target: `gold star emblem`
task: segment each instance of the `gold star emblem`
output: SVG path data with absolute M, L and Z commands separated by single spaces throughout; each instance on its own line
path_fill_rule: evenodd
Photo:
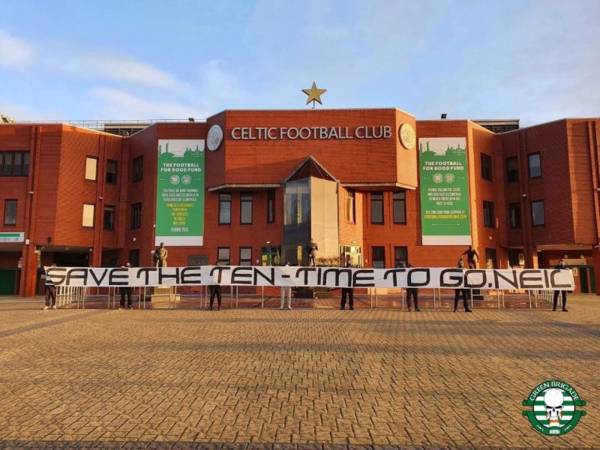
M 315 101 L 322 105 L 321 96 L 323 94 L 326 92 L 326 89 L 321 89 L 317 88 L 316 84 L 313 80 L 312 87 L 309 89 L 302 89 L 302 90 L 308 97 L 306 103 L 307 105 L 312 102 L 313 104 L 313 109 L 315 105 Z

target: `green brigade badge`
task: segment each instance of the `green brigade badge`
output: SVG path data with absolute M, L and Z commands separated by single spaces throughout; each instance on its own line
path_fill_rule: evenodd
M 541 383 L 532 390 L 527 399 L 522 402 L 522 405 L 532 408 L 522 412 L 529 420 L 534 429 L 543 434 L 553 436 L 558 436 L 566 434 L 576 427 L 582 416 L 586 415 L 586 411 L 577 410 L 578 407 L 585 406 L 586 402 L 580 398 L 576 391 L 567 383 L 557 380 L 551 380 Z

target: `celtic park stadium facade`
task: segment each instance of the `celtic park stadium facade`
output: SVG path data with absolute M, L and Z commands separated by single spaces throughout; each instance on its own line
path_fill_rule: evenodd
M 356 266 L 391 267 L 405 265 L 433 267 L 454 266 L 470 244 L 480 253 L 480 267 L 551 267 L 563 257 L 574 271 L 578 292 L 596 292 L 595 274 L 600 270 L 599 238 L 600 234 L 600 119 L 565 119 L 520 129 L 517 121 L 421 120 L 399 109 L 311 110 L 226 110 L 203 121 L 161 122 L 136 125 L 126 123 L 93 129 L 71 124 L 13 123 L 0 126 L 0 294 L 34 295 L 40 291 L 40 267 L 54 263 L 61 266 L 119 266 L 128 261 L 135 266 L 153 266 L 153 250 L 161 241 L 169 250 L 169 266 L 214 264 L 251 265 L 308 264 L 308 248 L 317 246 L 316 265 L 337 265 L 348 260 Z

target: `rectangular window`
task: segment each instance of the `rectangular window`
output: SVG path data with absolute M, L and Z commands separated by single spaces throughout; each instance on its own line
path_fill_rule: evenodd
M 291 225 L 294 226 L 307 224 L 310 220 L 310 188 L 308 178 L 288 182 L 285 186 L 284 197 L 284 225 L 287 226 Z
M 371 224 L 384 224 L 384 215 L 383 192 L 378 192 L 376 193 L 371 193 L 370 197 L 371 199 Z
M 0 176 L 9 177 L 27 177 L 29 168 L 29 152 L 15 152 L 9 151 L 7 152 L 0 152 Z
M 545 225 L 545 220 L 544 201 L 542 200 L 531 201 L 532 222 L 533 226 L 541 226 Z
M 275 221 L 275 190 L 268 190 L 267 193 L 267 223 L 274 223 Z
M 139 267 L 140 263 L 140 257 L 139 259 L 140 254 L 140 250 L 138 249 L 133 249 L 129 251 L 129 261 L 128 261 L 131 265 L 133 267 Z
M 507 182 L 511 183 L 518 182 L 519 178 L 518 161 L 518 157 L 510 157 L 506 159 L 506 166 Z
M 93 228 L 94 226 L 95 212 L 95 205 L 93 204 L 84 204 L 83 207 L 82 222 L 82 226 L 88 228 Z
M 540 153 L 534 153 L 528 155 L 528 166 L 529 178 L 538 178 L 542 176 L 541 157 Z
M 131 229 L 137 229 L 141 228 L 142 212 L 142 203 L 136 203 L 131 205 Z
M 406 267 L 408 264 L 408 250 L 406 246 L 395 246 L 394 249 L 394 267 Z
M 217 258 L 219 264 L 224 265 L 230 265 L 230 248 L 228 247 L 218 247 Z
M 6 199 L 4 203 L 4 225 L 9 226 L 15 226 L 17 222 L 17 199 Z
M 372 267 L 375 268 L 385 268 L 385 248 L 382 246 L 375 246 L 373 247 L 372 248 Z
M 487 155 L 488 154 L 481 153 L 481 177 L 486 180 L 491 181 L 492 181 L 492 160 L 491 156 Z
M 86 157 L 85 174 L 85 180 L 96 181 L 97 179 L 97 169 L 98 159 L 94 157 Z
M 132 180 L 135 184 L 135 182 L 139 182 L 143 180 L 144 166 L 144 164 L 143 155 L 137 157 L 133 159 L 132 174 Z
M 521 211 L 519 203 L 509 203 L 509 224 L 511 229 L 517 229 L 521 228 Z
M 253 198 L 252 193 L 240 193 L 240 224 L 252 224 L 252 214 Z
M 393 192 L 393 219 L 395 224 L 406 224 L 406 194 L 405 190 L 400 192 Z
M 356 221 L 355 198 L 355 192 L 351 190 L 347 191 L 346 212 L 346 220 L 351 223 L 355 223 Z
M 107 160 L 106 173 L 106 183 L 112 184 L 116 184 L 117 182 L 117 166 L 118 162 L 115 160 L 109 160 L 111 159 Z
M 251 266 L 252 264 L 252 248 L 250 247 L 240 247 L 239 261 L 239 265 L 242 266 Z
M 495 219 L 494 212 L 494 206 L 493 202 L 485 201 L 483 201 L 483 212 L 484 226 L 489 228 L 493 228 L 494 226 Z
M 114 230 L 115 224 L 115 206 L 111 206 L 107 205 L 104 209 L 103 225 L 105 230 Z
M 219 194 L 219 224 L 231 224 L 231 194 L 225 193 L 221 193 L 223 194 Z
M 493 269 L 497 268 L 497 256 L 496 249 L 490 248 L 486 248 L 485 250 L 485 254 L 486 268 Z

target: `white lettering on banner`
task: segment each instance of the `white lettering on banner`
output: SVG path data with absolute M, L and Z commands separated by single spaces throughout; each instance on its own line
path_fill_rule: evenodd
M 361 140 L 370 139 L 392 139 L 392 127 L 387 125 L 369 126 L 358 126 L 353 129 L 349 127 L 326 127 L 322 126 L 300 127 L 233 127 L 230 132 L 231 139 L 236 140 L 340 140 L 357 139 Z
M 170 286 L 224 285 L 247 286 L 325 287 L 332 288 L 352 287 L 361 288 L 373 287 L 378 288 L 442 288 L 451 289 L 462 288 L 510 290 L 516 289 L 527 290 L 574 290 L 574 279 L 571 270 L 549 269 L 470 269 L 448 268 L 406 268 L 384 269 L 361 268 L 266 266 L 220 266 L 212 266 L 120 268 L 45 267 L 46 273 L 56 286 L 113 287 L 125 286 L 136 287 L 157 286 L 161 285 Z

